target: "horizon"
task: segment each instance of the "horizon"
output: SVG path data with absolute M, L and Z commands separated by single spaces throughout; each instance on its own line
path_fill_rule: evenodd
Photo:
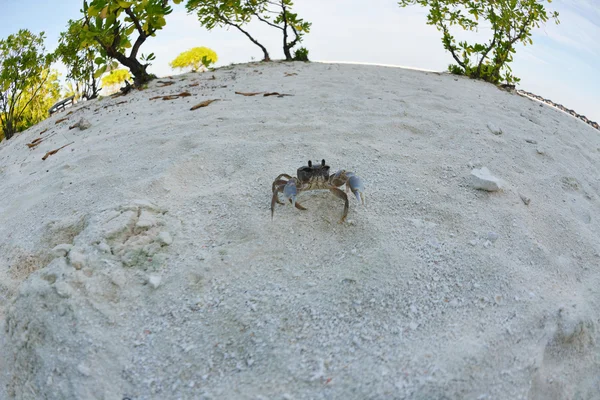
M 311 31 L 300 45 L 308 49 L 310 61 L 383 65 L 443 72 L 453 60 L 449 52 L 443 49 L 440 32 L 426 24 L 427 9 L 417 6 L 402 8 L 393 0 L 375 0 L 367 8 L 354 1 L 350 5 L 342 0 L 331 0 L 326 5 L 316 0 L 304 0 L 295 3 L 294 10 L 299 16 L 312 24 Z M 558 0 L 546 5 L 548 12 L 559 11 L 560 26 L 550 21 L 533 31 L 533 46 L 518 46 L 512 66 L 514 74 L 522 80 L 517 88 L 531 92 L 565 106 L 596 122 L 600 121 L 600 79 L 594 66 L 600 65 L 600 45 L 595 38 L 600 37 L 600 12 L 591 0 Z M 141 45 L 141 54 L 155 53 L 156 59 L 147 70 L 160 77 L 188 71 L 171 69 L 168 64 L 180 53 L 193 47 L 205 46 L 215 50 L 219 58 L 214 67 L 260 60 L 262 56 L 260 50 L 239 32 L 220 28 L 208 31 L 201 27 L 195 16 L 187 13 L 181 4 L 173 6 L 173 13 L 167 16 L 167 26 Z M 55 4 L 37 4 L 32 0 L 26 0 L 18 5 L 7 1 L 0 2 L 5 11 L 0 18 L 0 39 L 21 29 L 28 29 L 37 34 L 43 30 L 46 34 L 46 51 L 53 51 L 57 45 L 60 32 L 64 31 L 68 20 L 78 18 L 82 2 L 78 0 L 69 0 Z M 264 24 L 253 22 L 248 27 L 254 36 L 269 49 L 273 59 L 283 58 L 279 36 Z M 54 65 L 63 76 L 62 83 L 67 70 L 63 65 Z M 479 34 L 486 35 L 484 26 Z M 410 36 L 411 40 L 401 39 Z

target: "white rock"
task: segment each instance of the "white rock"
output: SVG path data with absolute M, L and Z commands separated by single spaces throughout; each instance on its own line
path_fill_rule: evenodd
M 502 129 L 498 127 L 494 124 L 490 122 L 487 125 L 488 129 L 494 134 L 496 135 L 500 135 L 503 133 Z
M 77 126 L 78 126 L 80 130 L 85 130 L 91 127 L 91 123 L 85 119 L 83 118 L 82 117 L 76 125 Z
M 73 246 L 70 244 L 59 244 L 52 249 L 52 254 L 58 257 L 65 257 L 71 250 Z
M 118 269 L 114 269 L 110 274 L 110 279 L 112 283 L 119 287 L 123 287 L 126 283 L 126 278 L 125 274 L 122 270 Z
M 144 230 L 148 229 L 156 225 L 157 221 L 153 214 L 147 210 L 143 210 L 140 215 L 136 224 L 136 229 L 138 232 Z
M 412 321 L 409 325 L 410 329 L 412 330 L 416 330 L 418 327 L 419 325 L 420 324 L 414 321 Z
M 148 283 L 153 289 L 157 289 L 160 285 L 161 281 L 161 277 L 158 275 L 150 275 L 148 279 Z
M 55 283 L 54 287 L 57 293 L 60 297 L 67 298 L 71 297 L 73 291 L 69 285 L 63 281 L 62 281 Z
M 496 232 L 490 231 L 487 235 L 487 239 L 491 242 L 495 242 L 499 237 L 499 236 Z
M 96 246 L 99 248 L 97 249 L 104 253 L 110 253 L 111 251 L 111 249 L 109 245 L 105 242 L 102 242 Z
M 157 241 L 162 245 L 168 245 L 172 244 L 173 240 L 169 232 L 163 231 L 162 233 L 161 231 L 157 237 Z
M 488 191 L 496 191 L 501 190 L 503 186 L 503 182 L 498 178 L 494 177 L 486 167 L 479 169 L 473 169 L 471 172 L 471 182 L 472 186 L 476 189 Z
M 77 370 L 84 376 L 88 377 L 91 375 L 91 371 L 89 367 L 82 363 L 81 363 L 77 366 Z
M 68 257 L 69 261 L 74 268 L 78 270 L 82 269 L 86 262 L 86 256 L 81 253 L 75 250 L 71 250 L 69 253 Z
M 519 195 L 521 199 L 525 205 L 529 205 L 531 200 L 530 198 L 520 193 L 519 194 Z

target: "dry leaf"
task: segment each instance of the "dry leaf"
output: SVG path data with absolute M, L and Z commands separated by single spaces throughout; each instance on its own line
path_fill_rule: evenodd
M 43 138 L 39 138 L 34 140 L 30 143 L 25 144 L 30 148 L 32 148 L 40 144 L 43 140 Z
M 271 96 L 283 97 L 286 96 L 294 96 L 291 94 L 281 94 L 277 92 L 272 92 L 270 93 L 266 93 L 265 92 L 264 97 Z
M 290 73 L 286 72 L 285 75 L 287 77 L 298 75 L 298 74 L 294 72 L 295 73 Z
M 43 130 L 39 133 L 41 135 L 46 132 L 47 132 L 49 128 L 47 128 Z
M 149 98 L 149 100 L 153 100 L 163 98 L 163 96 L 157 96 Z
M 213 99 L 211 100 L 207 100 L 200 103 L 192 107 L 190 110 L 195 110 L 199 108 L 205 107 L 212 103 L 213 102 L 221 100 L 219 99 Z
M 50 155 L 54 155 L 55 154 L 60 150 L 74 143 L 74 141 L 54 150 L 47 152 L 42 158 L 42 160 L 46 160 Z
M 246 96 L 253 96 L 264 93 L 265 92 L 237 92 L 236 90 L 235 94 Z
M 199 83 L 191 83 L 193 84 L 189 84 L 188 87 L 194 87 L 199 85 Z
M 188 92 L 182 92 L 182 93 L 171 95 L 163 96 L 162 99 L 165 100 L 172 100 L 176 99 L 180 97 L 187 97 L 192 95 Z
M 68 118 L 61 118 L 63 119 L 59 119 L 54 123 L 56 124 L 60 123 L 64 121 L 68 120 Z
M 29 148 L 34 148 L 45 140 L 57 134 L 57 132 L 55 132 L 45 137 L 41 137 L 34 140 L 30 143 L 26 144 Z
M 163 87 L 171 85 L 175 83 L 175 81 L 158 81 L 156 82 L 162 84 L 157 86 L 159 87 Z
M 114 105 L 118 105 L 123 104 L 128 102 L 126 101 L 122 101 L 117 103 Z

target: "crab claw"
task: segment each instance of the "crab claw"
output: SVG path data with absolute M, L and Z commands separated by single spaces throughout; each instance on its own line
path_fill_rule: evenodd
M 361 179 L 357 176 L 352 173 L 348 173 L 349 178 L 347 184 L 350 188 L 350 189 L 354 194 L 358 201 L 365 205 L 364 189 L 364 185 Z
M 288 181 L 283 190 L 283 194 L 286 199 L 286 200 L 291 198 L 292 206 L 296 207 L 296 203 L 297 189 L 296 184 L 294 180 L 289 180 L 291 181 Z

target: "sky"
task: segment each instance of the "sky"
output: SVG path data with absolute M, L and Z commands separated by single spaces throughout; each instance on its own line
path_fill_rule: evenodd
M 453 60 L 450 54 L 443 49 L 440 33 L 433 27 L 426 24 L 427 9 L 417 6 L 400 8 L 395 0 L 295 0 L 294 9 L 300 17 L 312 23 L 311 32 L 306 36 L 302 45 L 308 49 L 310 60 L 385 64 L 440 71 L 444 71 Z M 512 66 L 514 75 L 521 78 L 520 89 L 529 91 L 561 104 L 596 121 L 600 120 L 600 0 L 555 0 L 546 6 L 547 10 L 560 12 L 560 25 L 549 22 L 534 30 L 532 47 L 519 45 Z M 262 52 L 242 34 L 234 29 L 217 28 L 209 32 L 200 26 L 195 16 L 186 14 L 184 4 L 173 6 L 174 12 L 167 16 L 167 26 L 145 42 L 140 51 L 145 54 L 155 52 L 156 58 L 148 70 L 160 77 L 177 73 L 167 65 L 181 52 L 197 46 L 206 46 L 216 51 L 219 57 L 217 66 L 262 59 Z M 68 19 L 79 19 L 82 0 L 63 0 L 51 2 L 28 0 L 0 0 L 0 39 L 25 27 L 35 33 L 44 31 L 46 35 L 46 49 L 51 52 L 57 45 L 60 32 L 64 32 Z M 261 23 L 253 23 L 247 27 L 269 50 L 272 58 L 283 58 L 280 35 L 276 30 Z M 482 28 L 474 37 L 484 41 L 489 37 L 489 29 Z M 65 75 L 67 69 L 59 65 L 57 69 Z

